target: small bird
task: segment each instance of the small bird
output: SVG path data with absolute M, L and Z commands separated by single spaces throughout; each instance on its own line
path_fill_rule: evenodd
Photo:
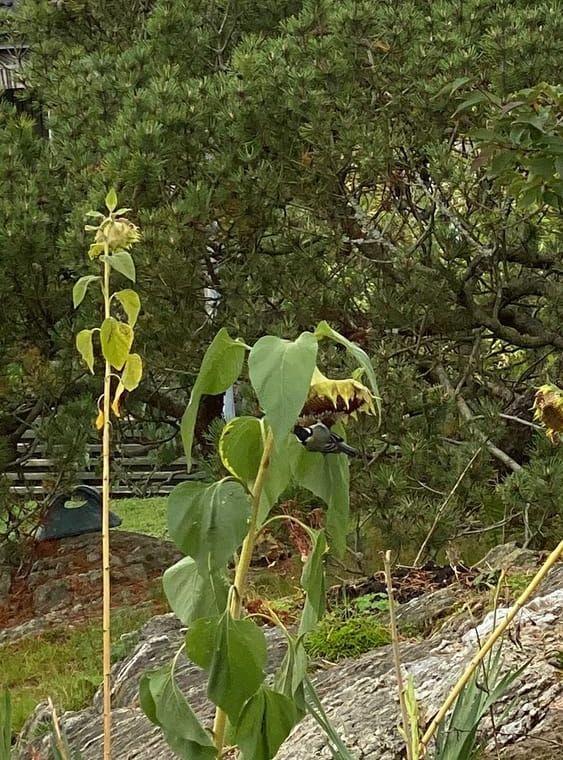
M 296 436 L 309 452 L 318 452 L 323 454 L 336 453 L 343 453 L 353 457 L 359 456 L 359 452 L 344 441 L 342 437 L 333 432 L 323 422 L 318 422 L 310 426 L 304 426 L 296 425 L 293 431 Z

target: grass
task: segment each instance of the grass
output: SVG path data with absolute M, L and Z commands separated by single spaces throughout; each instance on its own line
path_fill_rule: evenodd
M 507 574 L 505 581 L 507 587 L 510 595 L 510 598 L 514 600 L 520 596 L 529 584 L 535 573 L 536 572 L 529 570 L 531 571 L 518 571 Z
M 307 636 L 305 640 L 305 647 L 309 655 L 313 658 L 319 658 L 334 662 L 349 657 L 356 657 L 364 653 L 389 643 L 390 639 L 389 630 L 378 615 L 368 614 L 360 614 L 344 620 L 338 613 L 328 613 Z
M 27 718 L 39 702 L 50 696 L 59 711 L 81 709 L 89 703 L 102 680 L 102 631 L 100 623 L 90 624 L 71 630 L 56 630 L 0 647 L 0 692 L 7 687 L 11 693 L 13 716 L 13 731 L 18 732 Z M 148 606 L 141 609 L 115 611 L 112 616 L 112 634 L 114 660 L 123 657 L 135 644 L 134 636 L 119 640 L 123 635 L 139 629 L 153 615 L 153 609 Z
M 305 640 L 305 648 L 311 657 L 324 659 L 333 662 L 349 657 L 356 657 L 366 652 L 389 643 L 390 635 L 387 623 L 388 600 L 384 594 L 367 594 L 337 607 L 326 615 L 308 635 Z
M 167 497 L 154 497 L 152 498 L 129 498 L 112 501 L 111 509 L 123 520 L 119 530 L 141 533 L 159 538 L 168 538 L 166 510 Z
M 89 703 L 102 680 L 101 656 L 102 646 L 102 632 L 100 623 L 91 622 L 80 627 L 48 631 L 37 636 L 0 647 L 0 694 L 6 686 L 11 692 L 13 719 L 13 731 L 18 732 L 27 718 L 39 702 L 50 696 L 59 711 L 81 709 Z M 136 532 L 167 539 L 166 498 L 133 498 L 114 500 L 111 509 L 123 519 L 119 530 Z M 123 658 L 135 644 L 135 637 L 123 635 L 138 630 L 154 613 L 154 604 L 150 603 L 145 607 L 132 610 L 123 609 L 112 612 L 113 659 Z M 152 602 L 160 601 L 155 597 Z
M 123 522 L 119 529 L 122 530 L 142 533 L 160 538 L 168 538 L 166 510 L 167 497 L 153 497 L 151 498 L 128 498 L 112 500 L 111 510 L 121 517 Z M 18 516 L 23 512 L 27 510 L 31 516 L 36 503 L 29 501 L 14 509 L 14 515 Z M 6 529 L 6 522 L 4 514 L 0 512 L 0 532 Z M 78 506 L 83 502 L 76 502 L 74 506 Z

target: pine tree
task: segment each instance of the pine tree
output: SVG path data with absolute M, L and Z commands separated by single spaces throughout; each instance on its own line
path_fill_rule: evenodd
M 12 36 L 30 46 L 24 70 L 26 97 L 42 110 L 49 141 L 34 131 L 29 119 L 4 106 L 0 134 L 2 185 L 0 295 L 14 318 L 0 328 L 0 344 L 10 359 L 5 433 L 13 434 L 13 413 L 40 395 L 46 409 L 92 392 L 85 377 L 78 377 L 67 339 L 76 326 L 63 277 L 82 275 L 83 212 L 100 205 L 106 186 L 114 184 L 133 209 L 145 237 L 137 255 L 145 310 L 140 331 L 152 376 L 146 378 L 143 397 L 160 408 L 182 407 L 183 393 L 154 392 L 164 386 L 188 390 L 204 346 L 221 323 L 249 337 L 308 328 L 323 317 L 375 356 L 384 392 L 382 428 L 365 430 L 365 447 L 381 454 L 368 475 L 361 475 L 356 496 L 362 521 L 392 533 L 397 543 L 421 542 L 434 516 L 478 447 L 483 448 L 448 506 L 433 544 L 438 548 L 447 535 L 503 522 L 504 536 L 522 533 L 522 496 L 515 496 L 523 477 L 529 477 L 537 508 L 548 510 L 535 540 L 550 541 L 548 527 L 563 508 L 556 493 L 539 505 L 539 494 L 550 472 L 563 472 L 560 453 L 551 448 L 547 455 L 541 433 L 500 413 L 529 421 L 534 385 L 561 378 L 561 254 L 556 251 L 561 196 L 554 162 L 542 179 L 556 194 L 533 196 L 523 207 L 521 197 L 530 188 L 514 186 L 495 165 L 494 129 L 512 94 L 558 78 L 561 18 L 551 2 L 370 2 L 367 0 L 249 1 L 228 5 L 183 0 L 105 3 L 103 0 L 68 0 L 59 4 L 23 0 L 17 14 L 10 14 Z M 41 379 L 31 389 L 20 342 L 36 355 Z M 209 320 L 204 288 L 213 287 L 222 297 L 214 320 Z M 516 466 L 492 456 L 487 436 Z M 548 133 L 556 152 L 561 143 L 560 126 Z M 528 108 L 548 108 L 540 95 Z M 475 420 L 460 412 L 459 396 Z M 131 411 L 142 419 L 145 411 L 131 403 Z

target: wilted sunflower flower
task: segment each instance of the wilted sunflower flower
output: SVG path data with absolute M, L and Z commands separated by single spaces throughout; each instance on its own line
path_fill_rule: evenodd
M 331 419 L 335 421 L 339 419 L 345 420 L 348 416 L 356 417 L 358 411 L 370 414 L 375 414 L 373 402 L 373 393 L 356 378 L 334 379 L 327 378 L 315 367 L 312 378 L 308 396 L 301 413 L 300 418 Z
M 534 419 L 540 420 L 546 428 L 546 433 L 549 439 L 554 443 L 558 443 L 560 439 L 560 435 L 563 431 L 563 390 L 552 384 L 547 384 L 540 387 L 536 393 L 534 403 L 535 414 Z
M 95 242 L 90 246 L 89 255 L 92 259 L 98 256 L 107 248 L 111 251 L 126 250 L 140 240 L 140 233 L 137 226 L 125 218 L 117 218 L 113 219 L 109 218 L 103 222 L 99 228 L 96 228 Z

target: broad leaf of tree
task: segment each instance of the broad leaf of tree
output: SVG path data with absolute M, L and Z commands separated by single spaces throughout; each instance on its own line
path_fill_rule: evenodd
M 136 273 L 134 261 L 130 253 L 124 251 L 120 251 L 113 254 L 101 256 L 102 260 L 107 261 L 114 270 L 120 273 L 130 280 L 135 282 L 136 278 Z
M 284 440 L 275 442 L 262 492 L 258 517 L 258 523 L 261 524 L 265 521 L 272 507 L 278 500 L 287 487 L 291 477 L 291 470 L 288 447 L 289 437 L 286 437 Z
M 290 438 L 289 445 L 291 453 L 290 457 L 293 475 L 296 481 L 319 497 L 328 505 L 327 520 L 327 532 L 331 548 L 337 555 L 341 556 L 345 550 L 349 513 L 349 463 L 346 455 L 336 454 L 323 455 L 319 453 L 309 452 L 295 439 Z
M 293 701 L 300 719 L 306 713 L 306 709 L 304 693 L 303 682 L 307 672 L 307 655 L 304 648 L 303 637 L 300 636 L 295 639 L 289 636 L 287 651 L 275 676 L 273 688 Z
M 219 452 L 223 465 L 231 474 L 249 486 L 253 483 L 257 475 L 263 450 L 262 431 L 260 420 L 254 417 L 239 417 L 231 420 L 224 428 L 219 442 Z
M 261 406 L 271 427 L 276 441 L 281 443 L 292 428 L 302 408 L 308 393 L 311 379 L 316 363 L 318 344 L 316 337 L 312 333 L 304 332 L 294 341 L 287 341 L 274 336 L 264 336 L 257 341 L 251 350 L 248 361 L 250 378 Z
M 191 468 L 191 452 L 195 425 L 200 398 L 204 394 L 216 395 L 225 392 L 238 378 L 242 369 L 246 348 L 243 343 L 230 337 L 226 329 L 221 328 L 209 346 L 204 356 L 198 376 L 192 389 L 188 405 L 183 416 L 181 424 L 181 434 L 187 462 L 188 473 Z
M 140 299 L 138 293 L 131 289 L 125 289 L 115 293 L 115 297 L 117 298 L 126 314 L 131 327 L 134 327 L 140 311 Z
M 279 748 L 297 722 L 297 715 L 293 702 L 285 696 L 263 685 L 243 707 L 236 729 L 235 738 L 236 743 L 242 751 L 243 760 L 271 760 L 276 754 Z
M 325 536 L 323 531 L 313 531 L 314 537 L 313 548 L 304 566 L 301 578 L 301 585 L 306 593 L 305 603 L 301 618 L 299 630 L 300 635 L 309 632 L 323 616 L 326 605 L 326 585 L 324 559 L 327 549 Z
M 94 373 L 94 363 L 93 340 L 92 338 L 93 334 L 93 330 L 89 329 L 83 329 L 76 336 L 76 346 L 84 361 L 93 375 Z
M 162 728 L 166 741 L 175 753 L 184 760 L 207 760 L 217 756 L 211 737 L 201 724 L 175 682 L 171 669 L 168 665 L 143 676 L 139 689 L 141 706 L 149 720 Z
M 162 579 L 164 591 L 171 608 L 178 618 L 186 625 L 191 625 L 195 620 L 219 615 L 225 608 L 227 602 L 228 586 L 226 579 L 219 573 L 214 573 L 212 577 L 209 573 L 204 575 L 200 573 L 194 560 L 190 557 L 185 557 L 165 571 Z
M 212 702 L 222 708 L 227 714 L 232 724 L 236 723 L 243 705 L 257 690 L 265 678 L 264 670 L 267 658 L 267 649 L 266 640 L 262 629 L 251 620 L 234 620 L 227 611 L 220 620 L 216 634 L 215 647 L 209 670 L 208 695 Z
M 186 654 L 193 662 L 204 670 L 209 671 L 214 656 L 217 634 L 220 622 L 220 616 L 197 619 L 189 628 L 186 635 Z
M 128 356 L 121 378 L 121 382 L 127 391 L 132 391 L 138 386 L 142 378 L 143 366 L 141 357 L 138 354 L 134 353 Z
M 85 296 L 90 283 L 100 279 L 100 277 L 96 275 L 88 275 L 80 278 L 74 285 L 72 295 L 74 308 L 77 308 L 83 300 Z
M 250 513 L 248 496 L 240 483 L 229 480 L 223 480 L 212 484 L 186 482 L 177 486 L 170 495 L 168 501 L 168 525 L 170 536 L 183 553 L 193 557 L 202 573 L 207 573 L 211 570 L 222 569 L 242 542 L 247 530 L 247 523 Z
M 127 360 L 134 336 L 133 330 L 129 325 L 119 321 L 112 317 L 108 317 L 103 321 L 100 332 L 102 352 L 105 359 L 116 369 L 121 370 Z
M 375 398 L 375 401 L 379 416 L 381 417 L 381 399 L 375 374 L 371 361 L 365 351 L 359 346 L 336 331 L 325 321 L 321 321 L 317 326 L 315 333 L 318 339 L 328 338 L 344 346 L 350 354 L 364 370 L 365 374 Z

